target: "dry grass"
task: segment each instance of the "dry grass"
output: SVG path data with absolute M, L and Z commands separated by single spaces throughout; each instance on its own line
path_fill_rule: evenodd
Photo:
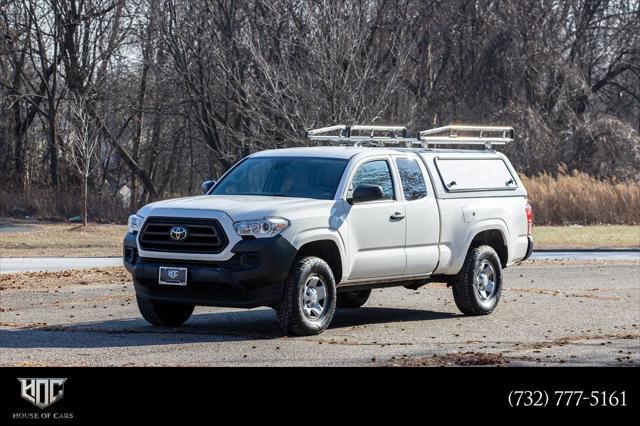
M 560 249 L 577 248 L 587 248 L 591 249 L 602 248 L 623 248 L 640 247 L 640 226 L 634 225 L 599 225 L 597 226 L 534 226 L 533 233 L 536 248 Z
M 521 178 L 529 194 L 529 199 L 533 207 L 535 224 L 534 234 L 537 248 L 585 248 L 640 247 L 640 184 L 634 181 L 622 182 L 598 180 L 586 174 L 577 172 L 569 173 L 561 168 L 557 177 L 546 174 Z M 87 227 L 56 223 L 37 223 L 21 221 L 9 221 L 10 225 L 29 228 L 27 232 L 14 232 L 11 227 L 0 229 L 0 257 L 62 256 L 67 257 L 80 256 L 120 256 L 122 240 L 127 228 L 122 225 L 91 225 Z M 541 226 L 537 225 L 565 225 L 569 224 L 592 225 L 597 226 Z M 600 224 L 612 224 L 607 227 Z
M 600 180 L 587 174 L 575 171 L 569 172 L 565 166 L 561 165 L 556 175 L 545 173 L 531 177 L 520 176 L 529 194 L 529 198 L 534 210 L 534 218 L 536 225 L 569 225 L 576 224 L 585 225 L 618 224 L 635 225 L 640 223 L 640 182 L 632 180 L 623 181 L 607 180 Z M 13 208 L 21 208 L 31 217 L 48 221 L 65 220 L 80 213 L 80 205 L 76 192 L 68 190 L 57 191 L 32 189 L 29 193 L 10 193 L 0 189 L 0 216 L 8 216 Z M 117 197 L 93 194 L 89 202 L 89 219 L 104 223 L 125 223 L 129 211 Z
M 529 199 L 533 209 L 535 223 L 543 225 L 562 225 L 575 224 L 586 225 L 609 224 L 619 224 L 636 225 L 640 223 L 640 183 L 633 181 L 622 182 L 598 180 L 584 173 L 575 172 L 567 173 L 566 169 L 561 168 L 557 178 L 546 173 L 532 177 L 521 177 L 529 195 Z
M 76 225 L 66 224 L 11 222 L 17 227 L 28 228 L 21 232 L 12 232 L 10 227 L 0 234 L 0 257 L 45 257 L 49 256 L 60 257 L 95 256 L 122 256 L 122 241 L 126 231 L 126 226 L 120 225 L 90 225 L 86 227 Z
M 0 257 L 37 257 L 120 256 L 123 238 L 127 227 L 120 225 L 91 225 L 85 229 L 81 226 L 65 224 L 48 224 L 11 221 L 11 225 L 22 230 L 14 233 L 9 227 L 0 233 Z M 534 226 L 534 236 L 537 248 L 617 248 L 640 247 L 640 225 L 601 225 L 597 226 Z

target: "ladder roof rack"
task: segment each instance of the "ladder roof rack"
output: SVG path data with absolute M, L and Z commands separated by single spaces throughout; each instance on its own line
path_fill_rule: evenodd
M 492 145 L 502 145 L 512 142 L 514 138 L 514 131 L 512 127 L 453 125 L 420 131 L 416 137 L 407 137 L 407 127 L 399 126 L 359 125 L 335 125 L 316 129 L 308 130 L 304 134 L 309 141 L 322 141 L 335 143 L 339 145 L 364 146 L 375 146 L 398 145 L 408 147 L 416 145 L 426 148 L 430 145 L 481 145 L 489 150 Z
M 514 131 L 512 127 L 496 126 L 449 125 L 447 126 L 426 130 L 419 132 L 419 139 L 429 144 L 436 144 L 440 145 L 444 144 L 455 145 L 482 145 L 489 149 L 493 145 L 504 145 L 514 141 Z
M 421 142 L 415 137 L 411 138 L 407 137 L 407 131 L 406 127 L 400 126 L 362 125 L 336 125 L 306 131 L 306 138 L 312 141 L 323 141 L 336 143 L 342 145 L 362 146 L 366 144 L 370 146 L 384 146 L 384 144 L 410 146 Z

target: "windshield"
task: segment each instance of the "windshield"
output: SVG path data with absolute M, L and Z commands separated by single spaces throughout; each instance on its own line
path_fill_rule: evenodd
M 251 195 L 311 198 L 328 200 L 333 198 L 348 160 L 344 159 L 304 157 L 253 157 L 245 160 L 230 171 L 212 190 L 211 195 Z

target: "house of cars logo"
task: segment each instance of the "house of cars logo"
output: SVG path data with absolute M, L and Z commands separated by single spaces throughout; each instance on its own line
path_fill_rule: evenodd
M 21 385 L 21 396 L 28 401 L 39 408 L 43 409 L 58 401 L 64 397 L 64 384 L 67 379 L 65 378 L 19 378 Z

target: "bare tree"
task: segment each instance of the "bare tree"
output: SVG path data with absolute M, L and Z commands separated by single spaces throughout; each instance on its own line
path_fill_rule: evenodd
M 10 183 L 5 192 L 28 194 L 31 189 L 63 193 L 77 185 L 78 169 L 66 156 L 69 110 L 79 97 L 98 140 L 94 158 L 96 179 L 88 178 L 89 190 L 114 202 L 114 209 L 126 212 L 156 198 L 191 193 L 204 178 L 214 178 L 240 158 L 258 150 L 303 145 L 304 128 L 330 123 L 395 123 L 418 129 L 451 122 L 478 122 L 515 125 L 518 142 L 504 148 L 519 171 L 530 175 L 545 171 L 555 173 L 560 163 L 600 178 L 640 179 L 640 0 L 541 0 L 533 2 L 514 0 L 347 0 L 340 2 L 325 0 L 0 0 L 0 173 Z
M 96 128 L 88 111 L 88 102 L 84 97 L 75 96 L 68 105 L 68 111 L 64 119 L 64 126 L 66 129 L 66 148 L 64 151 L 66 159 L 76 170 L 81 177 L 82 187 L 82 197 L 83 203 L 82 214 L 84 227 L 88 225 L 88 184 L 94 163 L 94 158 L 99 142 L 99 133 Z

